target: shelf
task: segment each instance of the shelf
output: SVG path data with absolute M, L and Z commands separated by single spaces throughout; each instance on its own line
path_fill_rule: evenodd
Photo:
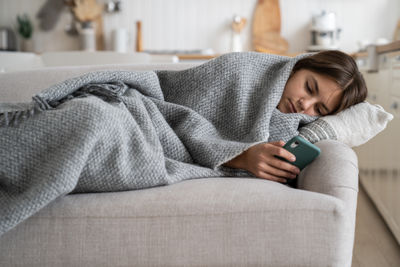
M 179 59 L 180 60 L 208 60 L 219 56 L 219 54 L 212 55 L 194 54 L 177 54 L 177 56 Z
M 400 51 L 400 41 L 395 41 L 385 45 L 380 45 L 376 46 L 376 50 L 377 54 L 382 54 L 396 51 Z M 359 58 L 368 57 L 368 53 L 365 51 L 360 52 L 352 53 L 351 56 L 355 58 Z

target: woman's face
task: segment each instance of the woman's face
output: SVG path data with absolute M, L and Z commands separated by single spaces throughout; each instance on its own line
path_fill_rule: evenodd
M 328 77 L 305 69 L 301 69 L 293 74 L 291 78 L 286 83 L 283 94 L 277 108 L 284 113 L 301 113 L 313 116 L 322 116 L 327 115 L 333 111 L 339 106 L 342 96 L 342 91 L 336 83 L 336 82 Z

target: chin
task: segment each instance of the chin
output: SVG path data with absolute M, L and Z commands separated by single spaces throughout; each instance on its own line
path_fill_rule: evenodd
M 279 103 L 276 108 L 280 111 L 280 112 L 285 113 L 282 109 L 282 105 L 283 104 Z
M 283 107 L 285 106 L 281 104 L 277 106 L 277 109 L 282 113 L 290 113 L 290 111 L 287 111 L 285 107 Z

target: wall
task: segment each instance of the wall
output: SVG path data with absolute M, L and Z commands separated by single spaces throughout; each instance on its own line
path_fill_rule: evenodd
M 142 20 L 143 42 L 145 49 L 199 49 L 212 48 L 215 52 L 220 53 L 229 51 L 230 41 L 230 25 L 233 15 L 237 14 L 248 18 L 248 23 L 243 33 L 244 48 L 247 50 L 251 49 L 251 19 L 257 0 L 122 0 L 123 11 L 116 14 L 105 14 L 104 19 L 106 37 L 106 48 L 111 49 L 110 39 L 112 30 L 118 27 L 128 28 L 130 38 L 130 47 L 134 48 L 136 30 L 135 21 Z M 400 1 L 395 0 L 281 0 L 282 36 L 288 40 L 290 45 L 290 52 L 297 52 L 304 51 L 310 43 L 310 37 L 309 26 L 312 15 L 323 9 L 336 12 L 338 21 L 338 26 L 342 28 L 340 49 L 349 52 L 355 52 L 357 48 L 357 41 L 367 39 L 373 41 L 380 37 L 391 39 L 398 19 L 400 19 Z M 36 52 L 66 50 L 79 50 L 79 42 L 77 37 L 71 37 L 65 34 L 64 28 L 72 19 L 66 7 L 54 30 L 50 32 L 35 31 L 34 48 Z M 15 26 L 16 14 L 28 13 L 33 19 L 41 6 L 47 0 L 0 0 L 0 26 Z M 36 30 L 38 23 L 35 19 Z M 98 2 L 105 2 L 105 0 L 98 0 Z

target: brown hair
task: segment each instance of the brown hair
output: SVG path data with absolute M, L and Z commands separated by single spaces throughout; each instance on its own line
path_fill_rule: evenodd
M 356 63 L 352 57 L 347 54 L 337 50 L 332 50 L 328 51 L 323 51 L 301 59 L 297 62 L 293 68 L 292 73 L 293 75 L 297 70 L 306 69 L 322 75 L 327 76 L 335 81 L 343 91 L 342 99 L 338 108 L 330 114 L 334 114 L 356 104 L 364 101 L 367 96 L 367 89 L 365 81 L 362 75 L 359 71 Z

